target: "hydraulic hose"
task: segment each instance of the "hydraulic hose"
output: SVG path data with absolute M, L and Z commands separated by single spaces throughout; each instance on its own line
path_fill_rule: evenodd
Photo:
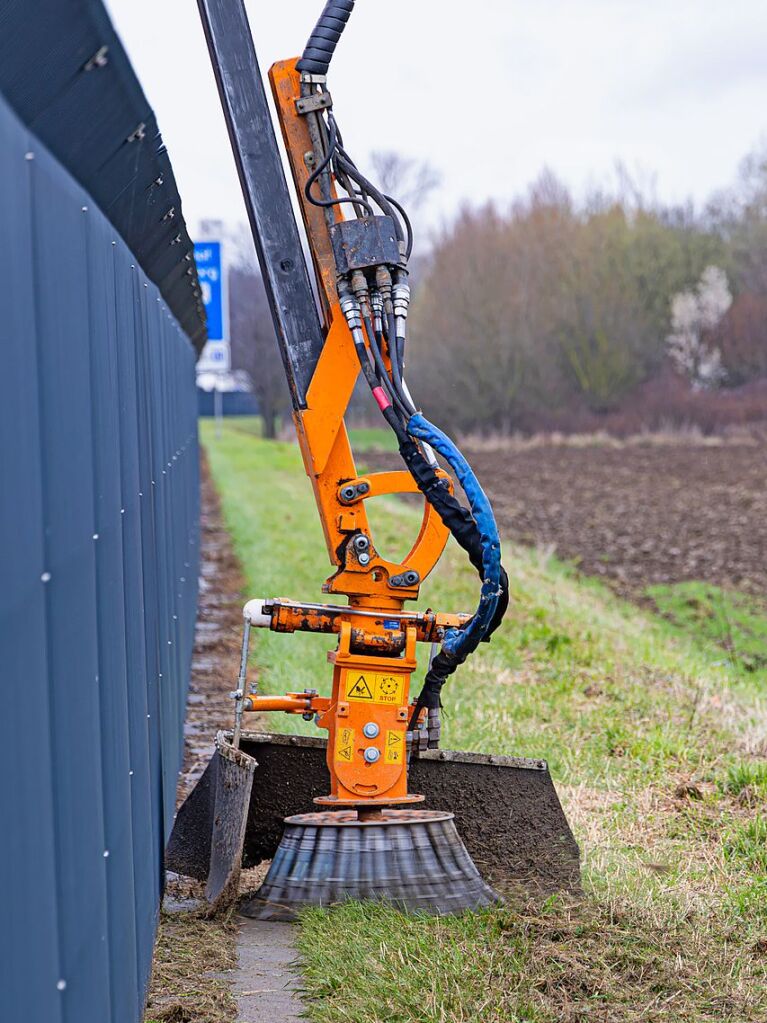
M 500 625 L 509 602 L 508 577 L 500 562 L 500 542 L 492 508 L 473 471 L 454 443 L 418 411 L 404 381 L 405 322 L 409 300 L 406 268 L 413 244 L 413 230 L 403 206 L 374 186 L 359 170 L 345 149 L 333 113 L 327 112 L 327 125 L 320 114 L 312 140 L 317 166 L 305 186 L 310 203 L 327 208 L 349 202 L 357 215 L 373 216 L 372 203 L 393 220 L 401 255 L 396 265 L 377 264 L 374 285 L 370 269 L 366 276 L 359 271 L 339 277 L 339 296 L 365 380 L 384 418 L 397 436 L 400 453 L 418 487 L 469 558 L 481 579 L 480 599 L 474 615 L 463 627 L 446 630 L 440 651 L 432 658 L 409 724 L 412 732 L 423 707 L 431 712 L 441 706 L 440 692 L 449 675 Z M 310 95 L 325 79 L 336 47 L 354 6 L 354 0 L 328 0 L 296 67 L 303 74 L 302 95 Z M 430 449 L 436 450 L 446 459 L 467 496 L 470 508 L 463 507 L 435 471 L 436 461 Z M 331 199 L 327 189 L 332 174 L 348 195 Z M 369 287 L 374 288 L 378 313 L 373 318 L 367 296 Z M 383 360 L 383 340 L 387 342 L 391 371 Z M 312 196 L 312 186 L 319 180 L 321 197 Z
M 429 464 L 416 443 L 401 427 L 394 430 L 398 437 L 400 453 L 420 490 L 435 509 L 455 540 L 467 554 L 470 561 L 484 581 L 484 554 L 481 536 L 474 517 L 451 493 L 445 481 L 435 475 L 433 466 Z M 475 635 L 470 643 L 457 653 L 445 651 L 444 647 L 432 659 L 411 717 L 410 729 L 414 729 L 421 708 L 438 709 L 441 704 L 441 690 L 448 678 L 466 659 L 479 641 Z M 499 595 L 493 616 L 483 638 L 487 641 L 501 623 L 509 604 L 509 588 L 508 577 L 503 567 L 499 566 Z
M 296 66 L 298 71 L 315 75 L 326 75 L 338 42 L 354 6 L 354 0 L 328 0 Z
M 460 629 L 451 629 L 447 631 L 443 640 L 443 652 L 461 660 L 478 645 L 488 632 L 494 618 L 501 593 L 500 580 L 500 538 L 491 505 L 469 464 L 452 441 L 419 413 L 410 416 L 406 430 L 411 436 L 427 443 L 444 457 L 454 471 L 469 501 L 472 516 L 479 534 L 482 553 L 482 587 L 478 608 L 467 625 Z
M 473 651 L 482 639 L 487 640 L 501 623 L 509 604 L 508 576 L 500 563 L 500 550 L 494 518 L 487 499 L 471 469 L 449 439 L 419 415 L 415 422 L 411 416 L 406 430 L 384 389 L 377 385 L 363 345 L 354 344 L 367 381 L 382 413 L 398 439 L 400 452 L 419 489 L 438 514 L 483 580 L 479 611 L 462 630 L 448 630 L 447 643 L 432 659 L 408 726 L 413 729 L 422 708 L 437 709 L 441 704 L 441 690 L 447 680 Z M 427 461 L 413 437 L 423 434 L 419 439 L 440 451 L 453 467 L 466 492 L 475 500 L 475 511 L 481 516 L 483 531 L 479 528 L 475 516 L 452 495 L 445 481 L 436 475 L 433 465 Z

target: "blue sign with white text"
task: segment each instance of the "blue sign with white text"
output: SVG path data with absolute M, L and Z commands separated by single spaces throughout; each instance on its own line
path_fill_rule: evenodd
M 224 340 L 223 287 L 221 257 L 221 244 L 218 240 L 208 242 L 196 242 L 194 246 L 194 255 L 201 287 L 202 299 L 206 310 L 208 339 L 213 342 Z

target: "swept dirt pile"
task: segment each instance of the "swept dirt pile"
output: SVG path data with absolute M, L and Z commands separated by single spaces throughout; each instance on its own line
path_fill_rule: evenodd
M 239 670 L 242 612 L 246 586 L 228 534 L 222 522 L 219 499 L 211 481 L 206 459 L 203 454 L 201 462 L 201 557 L 198 611 L 184 738 L 184 762 L 177 792 L 177 806 L 181 803 L 200 777 L 212 755 L 214 738 L 217 731 L 232 724 L 234 704 L 228 694 L 235 688 Z

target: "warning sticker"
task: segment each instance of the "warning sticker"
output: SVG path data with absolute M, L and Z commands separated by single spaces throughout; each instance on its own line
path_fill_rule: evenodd
M 376 697 L 379 703 L 394 703 L 401 702 L 403 687 L 403 681 L 402 676 L 394 675 L 377 675 L 376 692 Z
M 374 698 L 374 681 L 375 676 L 367 676 L 363 674 L 347 673 L 347 698 L 354 700 L 364 700 L 373 702 Z
M 342 727 L 336 732 L 335 751 L 335 760 L 342 763 L 349 763 L 352 761 L 354 746 L 354 729 L 347 727 Z
M 384 756 L 385 763 L 394 764 L 402 763 L 404 750 L 404 741 L 405 737 L 404 732 L 391 730 L 387 730 L 386 735 L 385 758 Z
M 404 704 L 404 693 L 406 676 L 402 675 L 367 672 L 358 672 L 346 671 L 346 699 L 354 701 L 399 705 Z

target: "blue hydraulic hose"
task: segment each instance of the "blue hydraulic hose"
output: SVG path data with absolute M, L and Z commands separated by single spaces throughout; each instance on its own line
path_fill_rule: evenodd
M 497 526 L 491 505 L 472 469 L 457 447 L 441 430 L 425 419 L 421 413 L 414 413 L 407 422 L 407 431 L 411 436 L 428 444 L 443 456 L 454 471 L 466 495 L 481 538 L 483 579 L 479 604 L 475 613 L 465 627 L 448 629 L 445 634 L 442 647 L 445 652 L 460 660 L 474 649 L 486 634 L 494 616 L 500 594 L 501 549 Z

